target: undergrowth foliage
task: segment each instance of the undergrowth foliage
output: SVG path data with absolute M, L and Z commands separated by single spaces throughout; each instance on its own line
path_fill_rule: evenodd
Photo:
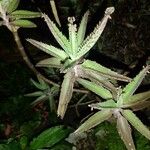
M 75 85 L 81 86 L 102 98 L 102 102 L 91 104 L 89 106 L 92 110 L 97 109 L 98 111 L 83 123 L 73 134 L 74 138 L 84 132 L 113 117 L 116 119 L 118 132 L 127 149 L 132 150 L 136 150 L 133 139 L 130 124 L 145 137 L 150 140 L 150 131 L 140 120 L 135 114 L 134 111 L 142 110 L 150 105 L 149 101 L 150 99 L 150 91 L 134 94 L 134 93 L 140 85 L 145 76 L 149 73 L 150 67 L 149 65 L 145 66 L 133 79 L 110 69 L 94 61 L 87 59 L 86 55 L 97 42 L 105 28 L 110 18 L 111 20 L 111 15 L 115 10 L 114 6 L 106 8 L 103 16 L 94 29 L 89 35 L 85 36 L 88 22 L 89 10 L 84 14 L 79 25 L 77 27 L 75 17 L 68 17 L 68 36 L 62 33 L 60 29 L 46 14 L 38 12 L 34 12 L 26 10 L 16 10 L 19 4 L 20 0 L 0 0 L 0 26 L 4 25 L 13 33 L 15 41 L 23 58 L 32 71 L 37 75 L 38 82 L 32 80 L 32 84 L 39 90 L 25 95 L 26 97 L 38 97 L 30 104 L 34 106 L 48 99 L 49 102 L 51 112 L 56 112 L 56 104 L 55 97 L 59 95 L 59 98 L 57 112 L 57 116 L 63 119 L 69 104 L 72 98 Z M 50 57 L 40 61 L 36 65 L 36 67 L 53 68 L 58 69 L 60 73 L 64 75 L 64 77 L 61 86 L 49 80 L 39 73 L 35 67 L 30 61 L 21 43 L 18 33 L 18 29 L 22 27 L 25 28 L 32 28 L 37 26 L 32 22 L 27 19 L 38 17 L 43 18 L 52 34 L 59 45 L 58 47 L 53 46 L 37 40 L 28 38 L 27 41 L 39 49 L 50 55 Z M 45 147 L 51 148 L 52 147 L 63 139 L 68 136 L 69 133 L 74 132 L 69 128 L 64 128 L 64 126 L 56 126 L 46 130 L 29 142 L 28 142 L 26 138 L 19 139 L 24 141 L 21 145 L 21 149 L 32 149 L 34 150 Z M 56 22 L 61 26 L 61 25 L 54 2 L 50 1 Z M 125 88 L 121 83 L 115 81 L 120 81 L 127 82 Z M 52 83 L 52 86 L 48 85 Z M 4 148 L 6 145 L 2 145 Z

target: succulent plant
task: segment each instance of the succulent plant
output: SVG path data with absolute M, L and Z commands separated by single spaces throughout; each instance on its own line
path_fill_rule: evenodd
M 134 94 L 135 90 L 138 88 L 146 74 L 150 70 L 150 66 L 146 66 L 135 78 L 122 89 L 120 86 L 118 89 L 118 94 L 116 98 L 115 98 L 109 90 L 105 89 L 93 82 L 83 79 L 78 79 L 78 82 L 91 91 L 97 94 L 103 98 L 105 99 L 105 101 L 98 103 L 89 105 L 91 106 L 89 107 L 100 110 L 92 116 L 79 127 L 75 132 L 77 135 L 77 133 L 81 133 L 90 129 L 94 127 L 113 116 L 116 118 L 117 122 L 117 129 L 125 145 L 128 150 L 135 150 L 135 148 L 131 133 L 131 128 L 129 124 L 129 123 L 143 135 L 150 140 L 150 131 L 140 120 L 133 112 L 134 111 L 140 110 L 146 107 L 150 106 L 150 91 L 142 92 L 143 93 Z

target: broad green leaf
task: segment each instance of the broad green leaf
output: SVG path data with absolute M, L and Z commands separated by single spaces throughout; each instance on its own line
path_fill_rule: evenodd
M 136 129 L 144 136 L 150 140 L 150 131 L 141 121 L 131 110 L 124 110 L 121 112 L 124 117 L 130 122 L 132 126 Z
M 59 103 L 57 113 L 59 117 L 60 115 L 61 119 L 63 119 L 64 116 L 67 109 L 68 103 L 69 103 L 72 96 L 74 83 L 75 81 L 75 76 L 74 72 L 71 71 L 73 70 L 69 71 L 65 74 L 64 79 L 62 84 L 61 89 L 59 100 Z
M 41 102 L 43 102 L 48 99 L 48 95 L 47 97 L 45 94 L 38 97 L 38 98 L 31 103 L 31 105 L 35 105 Z
M 20 0 L 8 0 L 9 2 L 8 6 L 7 7 L 7 13 L 10 13 L 17 9 L 18 6 L 20 2 Z
M 45 20 L 45 21 L 47 24 L 51 32 L 55 38 L 56 40 L 65 51 L 70 57 L 71 55 L 71 46 L 68 40 L 57 27 L 53 22 L 54 21 L 51 21 L 49 17 L 47 15 L 43 14 L 42 15 Z
M 107 109 L 103 109 L 105 110 L 99 111 L 93 115 L 80 126 L 79 127 L 75 132 L 76 133 L 81 133 L 86 131 L 96 126 L 104 121 L 108 119 L 112 116 L 112 114 L 111 110 Z
M 62 64 L 61 63 L 62 60 L 58 58 L 54 57 L 50 57 L 52 58 L 48 58 L 40 61 L 35 65 L 38 67 L 48 67 L 61 68 Z
M 131 129 L 129 124 L 127 120 L 119 113 L 117 119 L 117 129 L 120 136 L 126 146 L 127 149 L 130 150 L 136 150 L 134 144 L 131 132 Z
M 26 94 L 24 95 L 30 97 L 35 97 L 40 96 L 44 93 L 40 91 L 37 91 L 32 93 Z
M 149 99 L 150 99 L 150 91 L 146 91 L 146 92 L 139 93 L 132 96 L 122 103 L 125 104 L 130 104 L 138 102 L 145 101 Z
M 51 45 L 46 44 L 32 39 L 27 39 L 27 41 L 31 43 L 31 44 L 35 46 L 41 50 L 53 56 L 63 60 L 67 58 L 68 56 L 64 51 L 55 47 Z
M 87 24 L 89 13 L 89 11 L 87 11 L 82 18 L 81 22 L 79 26 L 77 34 L 78 46 L 82 43 L 85 37 L 86 30 Z
M 68 17 L 68 20 L 69 24 L 68 23 L 69 29 L 69 40 L 71 44 L 72 57 L 74 58 L 75 57 L 78 50 L 77 48 L 78 46 L 77 41 L 77 37 L 76 33 L 77 35 L 76 30 L 77 32 L 76 24 L 73 24 L 75 20 L 75 18 L 73 17 Z
M 41 13 L 40 12 L 36 12 L 25 10 L 17 10 L 13 12 L 10 14 L 11 19 L 12 18 L 15 19 L 19 19 L 22 18 L 20 19 L 25 18 L 34 18 L 41 17 Z
M 110 93 L 111 92 L 101 86 L 98 85 L 93 82 L 88 81 L 88 80 L 83 79 L 79 78 L 81 79 L 77 79 L 78 82 L 86 88 L 100 96 L 105 99 L 111 99 L 112 98 L 112 94 Z
M 48 129 L 41 133 L 38 137 L 33 139 L 33 140 L 30 144 L 30 148 L 31 150 L 35 150 L 40 149 L 44 147 L 51 147 L 56 144 L 60 141 L 66 137 L 67 137 L 70 132 L 70 129 L 66 128 L 65 128 L 62 126 L 57 126 L 53 127 L 49 129 Z
M 16 20 L 9 23 L 11 24 L 18 27 L 31 28 L 37 27 L 35 26 L 37 25 L 32 22 L 28 20 L 27 20 L 19 19 L 21 20 Z
M 94 61 L 89 60 L 85 60 L 83 64 L 82 65 L 83 67 L 91 70 L 98 71 L 96 72 L 100 73 L 100 75 L 104 77 L 113 79 L 127 82 L 131 81 L 131 80 L 130 78 L 123 75 L 118 74 L 117 72 L 113 71 L 110 69 L 99 64 Z
M 128 84 L 126 86 L 123 90 L 123 94 L 122 95 L 123 99 L 123 103 L 127 103 L 125 102 L 128 101 L 138 87 L 141 83 L 143 79 L 148 71 L 150 67 L 150 66 L 146 66 L 132 81 Z
M 110 7 L 106 9 L 105 14 L 103 18 L 98 24 L 95 28 L 93 32 L 82 42 L 84 43 L 81 43 L 81 44 L 78 51 L 79 51 L 77 54 L 76 59 L 79 59 L 80 58 L 88 52 L 95 44 L 101 35 L 105 27 L 107 22 L 110 17 L 110 16 L 114 11 L 114 7 Z
M 0 3 L 1 6 L 0 7 L 2 7 L 2 9 L 6 12 L 7 12 L 7 8 L 11 2 L 13 0 L 1 0 Z

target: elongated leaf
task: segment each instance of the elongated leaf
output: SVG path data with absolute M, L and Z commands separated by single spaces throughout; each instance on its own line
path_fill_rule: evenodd
M 55 2 L 54 0 L 50 0 L 50 3 L 52 11 L 56 21 L 59 25 L 60 27 L 61 25 L 60 20 L 59 19 L 56 7 Z
M 123 102 L 123 104 L 130 104 L 138 102 L 146 101 L 146 100 L 150 99 L 150 91 L 146 91 L 146 92 L 139 93 L 132 96 L 130 98 Z
M 15 26 L 27 28 L 35 28 L 36 26 L 37 25 L 32 22 L 28 20 L 27 20 L 19 19 L 21 20 L 16 20 L 12 22 L 9 23 Z
M 111 99 L 103 102 L 101 102 L 88 105 L 90 107 L 93 109 L 96 109 L 101 110 L 107 108 L 111 108 L 109 109 L 113 108 L 117 108 L 117 106 L 114 100 Z
M 44 93 L 40 91 L 37 91 L 32 93 L 26 94 L 24 95 L 30 97 L 35 97 L 40 96 Z
M 145 67 L 132 81 L 123 89 L 123 95 L 122 93 L 123 98 L 123 102 L 126 103 L 126 101 L 130 100 L 129 99 L 133 94 L 138 87 L 141 83 L 146 74 L 150 67 L 150 66 Z
M 150 131 L 141 121 L 131 110 L 123 110 L 122 113 L 123 116 L 130 122 L 132 126 L 136 129 L 144 136 L 150 140 Z
M 86 88 L 100 96 L 105 99 L 111 99 L 112 98 L 112 94 L 110 93 L 111 92 L 101 86 L 98 85 L 93 82 L 88 81 L 88 80 L 83 79 L 79 78 L 81 79 L 77 79 L 78 82 Z
M 70 132 L 70 129 L 66 128 L 65 128 L 62 126 L 57 126 L 53 127 L 49 129 L 46 130 L 40 134 L 37 138 L 33 139 L 33 140 L 30 144 L 30 148 L 31 150 L 35 150 L 40 149 L 44 147 L 51 147 L 66 137 L 67 137 Z
M 10 14 L 11 19 L 12 18 L 18 19 L 22 18 L 20 19 L 27 18 L 34 18 L 41 17 L 41 13 L 40 12 L 36 12 L 25 10 L 17 10 L 13 12 Z
M 129 124 L 127 120 L 120 114 L 119 113 L 117 120 L 117 126 L 118 132 L 121 138 L 126 146 L 127 149 L 130 150 L 136 150 L 134 144 L 131 132 L 131 129 Z
M 130 78 L 123 75 L 116 73 L 118 72 L 113 71 L 110 69 L 99 64 L 94 61 L 88 60 L 87 60 L 81 65 L 85 68 L 90 69 L 96 71 L 101 75 L 105 77 L 113 79 L 127 82 L 131 81 L 131 80 Z
M 126 108 L 130 108 L 134 111 L 143 110 L 141 109 L 149 108 L 150 106 L 150 99 L 146 100 L 148 101 L 138 101 L 134 103 L 126 104 L 121 107 Z
M 107 109 L 105 110 L 99 111 L 93 115 L 80 126 L 75 132 L 76 133 L 81 133 L 86 131 L 96 126 L 104 121 L 108 119 L 112 116 L 112 114 L 111 110 Z
M 49 54 L 62 60 L 66 59 L 68 57 L 66 53 L 62 50 L 55 47 L 51 45 L 46 44 L 32 39 L 27 39 L 28 43 L 29 42 L 41 50 Z
M 47 86 L 41 84 L 31 79 L 31 81 L 35 87 L 36 87 L 41 90 L 43 90 L 47 89 Z
M 100 74 L 96 71 L 89 69 L 85 69 L 83 66 L 82 68 L 82 72 L 83 70 L 85 77 L 86 75 L 86 78 L 90 79 L 90 80 L 99 85 L 102 86 L 111 91 L 114 98 L 115 100 L 116 98 L 117 92 L 117 88 L 105 77 Z
M 88 52 L 95 44 L 101 35 L 105 27 L 107 22 L 110 17 L 110 16 L 114 11 L 114 7 L 110 7 L 106 9 L 105 14 L 103 18 L 98 24 L 95 28 L 93 32 L 86 38 L 80 46 L 79 48 L 79 52 L 77 54 L 76 59 L 79 59 L 80 58 Z
M 50 57 L 52 58 L 48 58 L 40 61 L 35 65 L 38 67 L 48 67 L 61 68 L 62 64 L 61 63 L 61 59 L 54 57 Z
M 41 102 L 45 102 L 43 101 L 48 100 L 48 96 L 46 96 L 45 94 L 38 97 L 38 98 L 31 103 L 31 105 L 35 105 Z
M 46 15 L 44 14 L 42 15 L 45 20 L 45 21 L 47 24 L 51 32 L 55 38 L 56 40 L 65 51 L 70 57 L 71 55 L 71 46 L 68 40 L 60 31 L 53 22 L 54 21 L 51 21 L 49 17 Z
M 6 12 L 7 12 L 7 8 L 11 2 L 13 0 L 1 0 L 0 3 L 1 6 L 0 7 L 2 6 L 2 9 Z
M 76 24 L 73 24 L 75 20 L 75 18 L 73 17 L 68 17 L 68 20 L 69 24 L 68 23 L 69 29 L 69 40 L 71 44 L 72 57 L 74 58 L 75 57 L 78 50 L 77 48 L 78 46 L 77 41 L 77 37 L 76 33 L 77 35 L 76 30 L 77 32 Z
M 59 103 L 57 113 L 59 117 L 60 115 L 61 119 L 63 119 L 64 116 L 67 109 L 68 103 L 69 103 L 72 96 L 74 83 L 75 81 L 75 77 L 74 72 L 70 71 L 69 71 L 65 74 L 64 79 L 61 87 L 61 91 L 59 99 Z
M 87 24 L 89 13 L 89 11 L 87 11 L 82 18 L 81 22 L 79 26 L 79 28 L 77 34 L 78 46 L 82 43 L 85 37 L 86 30 Z
M 9 1 L 9 5 L 7 7 L 7 13 L 10 13 L 17 9 L 18 6 L 20 2 L 20 0 L 7 0 Z

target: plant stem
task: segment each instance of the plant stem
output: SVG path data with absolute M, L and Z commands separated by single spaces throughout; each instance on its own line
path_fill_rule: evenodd
M 46 82 L 55 86 L 59 87 L 59 84 L 56 83 L 48 79 L 39 72 L 34 66 L 31 62 L 27 55 L 23 46 L 20 40 L 17 30 L 12 30 L 12 33 L 17 46 L 20 53 L 23 58 L 23 59 L 28 66 L 34 73 L 34 74 L 42 79 Z

